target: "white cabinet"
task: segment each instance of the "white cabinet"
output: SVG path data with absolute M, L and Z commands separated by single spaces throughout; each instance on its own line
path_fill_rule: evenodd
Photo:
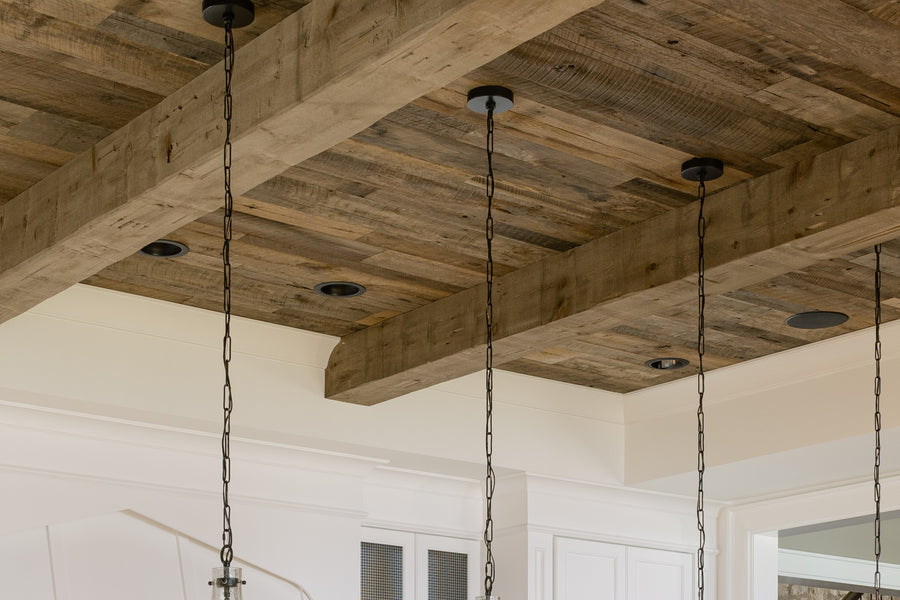
M 564 538 L 557 538 L 555 545 L 556 567 L 555 581 L 556 585 L 555 599 L 560 600 L 626 600 L 626 547 L 622 546 L 589 541 Z
M 627 600 L 691 600 L 693 596 L 693 558 L 691 554 L 686 553 L 640 548 L 627 548 L 628 589 Z
M 692 555 L 687 553 L 640 548 L 590 541 L 557 537 L 555 545 L 555 600 L 691 600 L 693 593 Z
M 444 600 L 467 599 L 479 595 L 481 586 L 480 543 L 476 540 L 465 539 L 373 528 L 364 528 L 362 543 L 362 597 L 383 600 Z

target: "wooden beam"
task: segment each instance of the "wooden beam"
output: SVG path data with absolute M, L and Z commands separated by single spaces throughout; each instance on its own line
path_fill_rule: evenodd
M 894 127 L 795 165 L 728 188 L 709 197 L 706 245 L 707 292 L 720 294 L 900 236 L 900 127 Z M 495 365 L 501 366 L 544 347 L 551 347 L 609 325 L 621 323 L 690 301 L 696 295 L 697 251 L 696 230 L 697 206 L 696 202 L 495 279 Z M 332 353 L 326 375 L 327 398 L 369 405 L 480 370 L 484 360 L 483 304 L 486 290 L 483 284 L 344 337 Z
M 235 70 L 234 191 L 239 195 L 296 164 L 339 143 L 424 94 L 449 83 L 581 11 L 600 3 L 596 0 L 508 0 L 375 0 L 362 3 L 333 0 L 315 0 L 239 50 Z M 0 208 L 0 323 L 127 256 L 149 242 L 221 206 L 222 65 L 208 71 Z

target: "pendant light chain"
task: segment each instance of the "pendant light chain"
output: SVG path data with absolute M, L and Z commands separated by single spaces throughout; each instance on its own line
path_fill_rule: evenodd
M 881 260 L 882 245 L 875 245 L 876 264 L 875 275 L 875 376 L 874 385 L 875 407 L 874 421 L 875 429 L 874 482 L 875 517 L 874 531 L 875 535 L 874 546 L 875 553 L 874 600 L 881 600 L 881 575 L 880 568 L 881 546 L 881 489 L 880 478 L 881 456 L 881 435 L 882 423 L 880 406 L 881 388 L 881 366 L 882 350 L 880 332 L 880 327 L 882 319 L 881 294 L 882 281 Z
M 231 329 L 231 275 L 230 246 L 232 237 L 233 203 L 231 184 L 232 145 L 231 141 L 232 121 L 232 95 L 231 86 L 235 52 L 231 18 L 225 17 L 225 83 L 224 104 L 225 138 L 223 152 L 224 174 L 225 206 L 223 230 L 224 238 L 222 250 L 224 283 L 223 306 L 225 321 L 223 344 L 223 359 L 225 378 L 223 392 L 223 409 L 224 413 L 222 441 L 223 529 L 220 558 L 224 567 L 229 567 L 233 557 L 231 518 L 231 508 L 229 502 L 229 486 L 231 477 L 230 439 L 233 402 L 230 375 L 230 366 L 232 350 Z
M 487 127 L 486 148 L 488 172 L 486 180 L 487 214 L 485 225 L 485 233 L 487 249 L 486 274 L 487 300 L 485 314 L 486 336 L 486 418 L 485 441 L 486 463 L 485 493 L 486 499 L 486 516 L 484 532 L 484 540 L 486 551 L 484 574 L 484 584 L 485 596 L 491 598 L 495 575 L 495 566 L 492 550 L 493 533 L 492 502 L 495 486 L 495 474 L 492 465 L 493 439 L 492 423 L 493 365 L 493 287 L 494 269 L 492 251 L 492 245 L 494 234 L 494 223 L 492 215 L 492 207 L 495 184 L 492 161 L 494 146 L 494 117 L 495 101 L 491 97 L 487 102 Z
M 705 418 L 703 402 L 705 393 L 705 374 L 703 360 L 705 352 L 705 306 L 706 302 L 705 285 L 705 258 L 704 247 L 706 228 L 706 219 L 704 213 L 704 208 L 706 192 L 704 177 L 700 175 L 698 189 L 699 212 L 698 219 L 698 335 L 697 339 L 698 351 L 698 365 L 699 369 L 697 382 L 699 399 L 697 414 L 697 426 L 698 436 L 697 445 L 698 455 L 697 466 L 698 472 L 697 513 L 697 526 L 699 533 L 699 546 L 697 556 L 698 582 L 698 600 L 704 600 L 704 567 L 706 534 L 705 529 L 704 496 L 705 450 Z

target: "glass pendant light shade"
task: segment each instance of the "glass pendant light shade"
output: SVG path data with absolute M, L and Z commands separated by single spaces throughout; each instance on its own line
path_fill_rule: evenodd
M 209 583 L 212 588 L 212 600 L 242 600 L 242 594 L 241 587 L 244 582 L 241 575 L 241 569 L 233 567 L 217 567 L 212 569 L 212 579 Z

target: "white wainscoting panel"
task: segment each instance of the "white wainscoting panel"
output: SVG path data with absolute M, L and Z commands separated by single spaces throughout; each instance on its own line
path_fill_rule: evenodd
M 146 600 L 207 600 L 210 595 L 209 581 L 212 568 L 220 565 L 217 549 L 132 512 L 118 512 L 0 536 L 0 576 L 4 580 L 5 597 L 21 600 Z M 298 586 L 287 579 L 241 562 L 237 558 L 232 565 L 242 568 L 249 596 L 271 600 L 309 600 L 308 595 Z
M 4 590 L 4 597 L 19 600 L 48 600 L 54 598 L 52 571 L 48 546 L 47 531 L 44 527 L 7 535 L 0 537 L 0 578 L 3 582 Z
M 78 600 L 127 598 L 134 600 L 157 600 L 161 598 L 185 600 L 175 537 L 167 532 L 154 529 L 119 512 L 56 526 L 49 528 L 58 600 Z

